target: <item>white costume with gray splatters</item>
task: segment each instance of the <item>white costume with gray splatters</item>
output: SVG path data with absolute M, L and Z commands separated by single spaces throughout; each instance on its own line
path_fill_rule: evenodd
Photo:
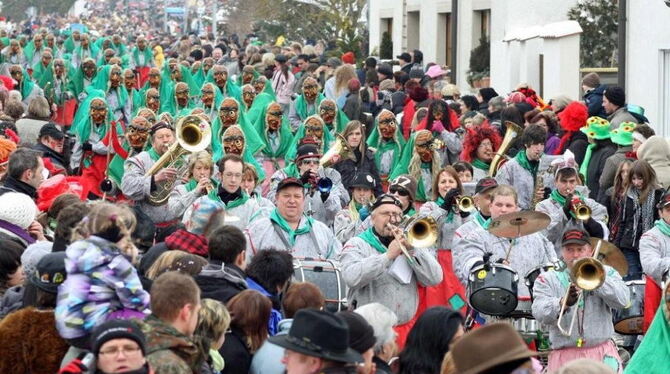
M 665 274 L 670 270 L 670 237 L 662 233 L 658 227 L 654 227 L 642 235 L 639 242 L 640 261 L 645 274 L 649 276 L 659 285 L 661 285 Z

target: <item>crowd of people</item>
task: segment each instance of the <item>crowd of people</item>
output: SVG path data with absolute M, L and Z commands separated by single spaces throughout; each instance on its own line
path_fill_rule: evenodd
M 424 60 L 420 50 L 404 52 L 393 63 L 348 52 L 335 55 L 331 44 L 322 41 L 264 42 L 254 36 L 182 35 L 159 31 L 146 11 L 120 15 L 96 1 L 95 13 L 84 19 L 50 17 L 18 23 L 0 33 L 0 372 L 53 373 L 289 373 L 420 373 L 664 373 L 668 371 L 670 233 L 670 143 L 656 133 L 641 107 L 627 102 L 623 88 L 603 85 L 595 72 L 582 77 L 583 98 L 560 96 L 546 100 L 525 83 L 506 94 L 489 87 L 473 91 L 451 84 L 447 68 Z M 499 227 L 513 221 L 518 235 L 503 235 Z M 598 264 L 582 265 L 594 255 Z

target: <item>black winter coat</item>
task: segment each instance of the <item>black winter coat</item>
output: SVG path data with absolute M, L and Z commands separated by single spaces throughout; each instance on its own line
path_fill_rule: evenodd
M 588 92 L 584 96 L 584 100 L 588 108 L 588 113 L 589 117 L 596 116 L 607 119 L 608 115 L 602 105 L 604 93 L 607 86 L 601 85 Z
M 232 327 L 225 335 L 225 340 L 223 345 L 219 350 L 219 352 L 223 358 L 226 365 L 220 374 L 248 374 L 253 356 L 245 342 L 246 338 L 243 332 L 235 327 Z
M 576 163 L 580 165 L 583 162 L 586 151 L 588 144 L 588 139 L 586 135 L 580 131 L 575 131 L 572 135 L 570 140 L 567 145 L 565 149 L 571 151 L 575 155 L 575 159 Z
M 381 179 L 374 160 L 374 155 L 372 151 L 366 148 L 365 155 L 364 157 L 360 157 L 360 153 L 357 149 L 354 153 L 356 154 L 357 161 L 350 159 L 345 159 L 333 165 L 333 168 L 339 172 L 341 176 L 343 185 L 348 191 L 357 174 L 363 172 L 370 174 L 375 180 L 375 187 L 374 192 L 375 196 L 379 196 L 382 192 Z
M 618 147 L 608 139 L 604 140 L 596 140 L 596 146 L 593 150 L 587 171 L 587 186 L 589 189 L 589 197 L 596 200 L 600 191 L 600 187 L 599 180 L 607 159 L 615 153 Z
M 619 228 L 613 244 L 619 248 L 633 249 L 638 250 L 639 239 L 644 232 L 641 226 L 641 220 L 638 220 L 640 226 L 635 231 L 634 222 L 634 205 L 638 202 L 632 201 L 634 200 L 626 195 L 625 202 L 621 207 L 626 214 L 621 214 L 621 220 L 619 224 Z M 664 191 L 661 187 L 653 192 L 654 194 L 654 208 L 652 209 L 654 213 L 654 221 L 659 219 L 658 211 L 655 207 L 660 200 L 664 192 Z
M 225 304 L 234 296 L 248 288 L 244 280 L 246 276 L 242 270 L 232 265 L 226 265 L 223 271 L 219 272 L 216 276 L 212 276 L 202 275 L 209 273 L 205 271 L 193 277 L 201 290 L 201 298 L 206 298 L 213 299 Z

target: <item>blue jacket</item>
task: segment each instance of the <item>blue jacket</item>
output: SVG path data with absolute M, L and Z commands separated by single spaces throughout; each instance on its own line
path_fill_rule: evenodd
M 266 340 L 258 351 L 254 355 L 249 372 L 249 374 L 281 374 L 285 373 L 285 367 L 281 362 L 285 350 L 281 347 L 269 342 Z M 285 335 L 289 332 L 293 319 L 284 319 L 279 322 L 278 327 L 277 335 Z
M 268 323 L 268 332 L 270 336 L 274 336 L 277 332 L 278 325 L 280 320 L 282 319 L 282 315 L 277 306 L 276 308 L 275 302 L 277 298 L 277 295 L 272 294 L 267 291 L 259 284 L 249 277 L 246 278 L 247 284 L 249 289 L 255 290 L 259 292 L 270 299 L 273 303 L 273 307 L 271 313 Z
M 584 99 L 586 104 L 588 108 L 588 113 L 589 117 L 596 116 L 607 119 L 607 115 L 602 105 L 604 93 L 607 87 L 607 86 L 601 84 L 599 86 L 588 92 L 584 95 Z

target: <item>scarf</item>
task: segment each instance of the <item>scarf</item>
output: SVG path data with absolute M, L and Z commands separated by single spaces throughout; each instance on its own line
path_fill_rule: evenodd
M 166 237 L 165 242 L 166 245 L 169 250 L 179 250 L 206 257 L 209 253 L 208 246 L 208 240 L 204 236 L 191 233 L 183 229 L 179 229 L 170 235 Z
M 670 224 L 666 223 L 663 219 L 660 219 L 656 221 L 654 225 L 665 235 L 668 236 L 670 236 Z
M 475 168 L 483 170 L 488 171 L 490 167 L 490 164 L 486 163 L 483 161 L 477 158 L 476 158 L 472 161 L 471 165 Z
M 160 157 L 154 148 L 151 148 L 147 151 L 152 161 L 156 162 Z
M 584 159 L 581 166 L 580 167 L 579 172 L 584 178 L 584 182 L 585 186 L 587 184 L 588 172 L 588 168 L 592 155 L 593 151 L 596 146 L 595 142 L 594 144 L 589 144 L 586 150 L 585 154 Z
M 515 159 L 521 167 L 530 172 L 533 178 L 536 178 L 537 173 L 539 165 L 539 161 L 532 161 L 528 160 L 525 149 L 516 153 Z
M 11 223 L 4 220 L 0 220 L 0 228 L 4 229 L 10 232 L 29 245 L 34 243 L 37 241 L 28 234 L 28 232 L 17 225 Z
M 474 216 L 476 223 L 482 228 L 486 230 L 488 230 L 491 220 L 491 218 L 484 218 L 480 211 L 478 209 Z
M 232 193 L 227 192 L 222 186 L 219 186 L 218 191 L 214 200 L 222 202 L 226 207 L 227 210 L 240 206 L 246 203 L 250 196 L 244 192 L 239 187 L 236 192 Z
M 453 209 L 449 211 L 446 218 L 446 223 L 450 223 L 453 222 L 454 214 L 454 213 Z M 438 198 L 435 202 L 440 208 L 442 207 L 444 203 L 444 199 L 442 197 L 438 197 Z
M 373 227 L 371 227 L 366 230 L 360 234 L 358 236 L 371 246 L 377 251 L 382 254 L 387 252 L 387 247 L 382 243 L 380 239 L 376 234 Z
M 556 272 L 557 277 L 559 280 L 562 286 L 566 289 L 569 287 L 571 282 L 569 272 L 571 271 L 568 269 L 563 270 L 565 271 L 560 271 Z M 584 306 L 584 297 L 581 297 L 579 301 L 578 308 L 583 308 Z
M 309 217 L 306 217 L 306 224 L 302 227 L 298 227 L 297 229 L 293 230 L 285 219 L 279 214 L 277 209 L 275 208 L 270 215 L 270 220 L 274 223 L 278 225 L 284 231 L 288 234 L 288 240 L 290 245 L 294 247 L 297 236 L 300 235 L 305 234 L 310 232 L 313 224 L 313 218 Z
M 640 204 L 640 192 L 636 187 L 631 187 L 628 191 L 627 196 L 633 200 L 633 231 L 634 245 L 638 243 L 639 238 L 638 235 L 652 228 L 654 215 L 654 200 L 655 194 L 653 190 L 650 190 L 645 201 Z M 626 216 L 625 207 L 624 203 L 624 211 L 621 216 Z

